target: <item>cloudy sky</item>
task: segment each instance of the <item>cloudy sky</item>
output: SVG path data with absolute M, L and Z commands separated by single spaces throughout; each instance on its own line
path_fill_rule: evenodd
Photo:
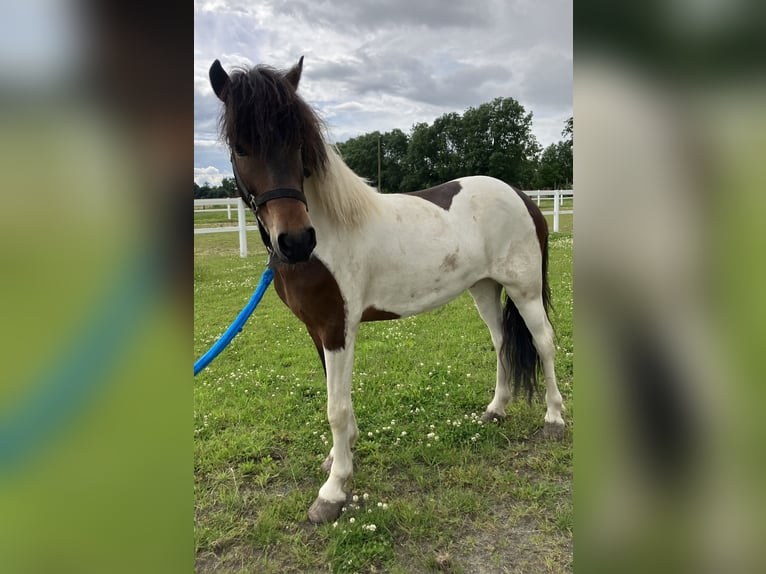
M 220 59 L 224 67 L 264 63 L 280 68 L 289 67 L 305 56 L 300 92 L 328 123 L 330 140 L 341 141 L 374 130 L 385 132 L 399 127 L 407 134 L 415 122 L 429 122 L 446 112 L 462 112 L 498 97 L 513 97 L 533 114 L 533 130 L 541 146 L 560 141 L 564 122 L 572 113 L 572 0 L 195 0 L 194 96 L 195 100 L 195 182 L 217 184 L 221 178 L 231 176 L 228 153 L 216 130 L 220 106 L 209 85 L 208 70 L 214 59 Z

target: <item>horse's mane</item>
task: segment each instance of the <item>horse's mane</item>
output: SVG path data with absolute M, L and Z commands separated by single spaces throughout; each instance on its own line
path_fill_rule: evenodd
M 324 124 L 309 105 L 299 96 L 285 77 L 286 73 L 264 65 L 249 69 L 240 67 L 232 72 L 224 94 L 225 104 L 220 121 L 221 131 L 230 148 L 242 141 L 248 142 L 254 151 L 264 158 L 267 150 L 287 150 L 302 145 L 304 167 L 313 173 L 321 174 L 327 169 L 327 154 L 323 136 Z
M 334 146 L 327 145 L 323 134 L 325 126 L 313 109 L 301 98 L 286 78 L 286 73 L 262 64 L 250 69 L 240 68 L 232 72 L 224 94 L 225 104 L 221 119 L 221 131 L 231 149 L 241 141 L 249 142 L 253 150 L 265 159 L 267 150 L 285 151 L 302 145 L 303 163 L 310 175 L 305 181 L 306 191 L 314 191 L 313 197 L 336 224 L 354 228 L 368 215 L 377 211 L 376 192 L 344 163 Z
M 305 188 L 320 205 L 325 213 L 338 225 L 352 228 L 357 226 L 363 222 L 365 218 L 376 213 L 380 210 L 377 191 L 348 167 L 342 159 L 335 146 L 326 145 L 327 169 L 316 177 L 311 177 L 305 180 Z

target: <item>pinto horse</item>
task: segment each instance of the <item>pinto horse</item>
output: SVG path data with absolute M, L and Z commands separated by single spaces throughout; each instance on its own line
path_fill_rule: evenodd
M 304 58 L 285 72 L 265 66 L 235 70 L 229 75 L 216 59 L 209 71 L 212 88 L 223 104 L 221 131 L 230 148 L 232 165 L 239 193 L 255 214 L 274 274 L 275 288 L 280 298 L 305 325 L 317 349 L 326 374 L 328 416 L 334 443 L 322 467 L 329 475 L 307 515 L 313 523 L 335 521 L 347 499 L 346 484 L 352 474 L 352 449 L 359 434 L 351 398 L 355 338 L 361 322 L 396 319 L 442 306 L 468 289 L 489 329 L 498 360 L 495 393 L 483 416 L 484 421 L 502 420 L 511 395 L 510 379 L 516 392 L 523 388 L 531 398 L 541 366 L 546 386 L 545 432 L 559 434 L 564 427 L 562 398 L 555 382 L 553 332 L 548 316 L 550 294 L 547 279 L 548 229 L 540 209 L 523 193 L 494 178 L 478 176 L 460 178 L 429 189 L 405 194 L 380 194 L 352 172 L 332 146 L 324 142 L 322 121 L 297 93 Z

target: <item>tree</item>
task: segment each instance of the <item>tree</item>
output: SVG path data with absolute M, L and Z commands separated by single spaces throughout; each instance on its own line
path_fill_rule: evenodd
M 536 160 L 540 148 L 532 131 L 532 112 L 527 113 L 523 106 L 513 98 L 497 98 L 491 102 L 467 110 L 463 117 L 465 123 L 467 167 L 470 173 L 489 175 L 523 188 L 528 188 L 534 179 Z
M 429 187 L 445 181 L 468 175 L 489 175 L 526 189 L 533 187 L 538 177 L 538 159 L 541 149 L 532 131 L 532 114 L 513 98 L 497 98 L 491 102 L 469 109 L 462 115 L 452 112 L 436 118 L 432 125 L 420 122 L 412 127 L 409 136 L 398 129 L 382 134 L 376 131 L 353 138 L 337 145 L 344 159 L 351 169 L 374 185 L 378 185 L 378 144 L 381 149 L 381 187 L 383 192 L 411 191 Z
M 545 148 L 540 158 L 534 186 L 540 189 L 571 189 L 573 181 L 573 118 L 571 117 L 565 122 L 565 126 L 561 133 L 565 139 Z
M 419 123 L 414 125 L 411 131 L 405 162 L 405 175 L 403 179 L 403 186 L 408 192 L 432 186 L 439 182 L 436 172 L 436 168 L 438 164 L 435 131 L 427 123 Z
M 338 144 L 336 144 L 345 162 L 356 174 L 370 182 L 372 186 L 377 186 L 377 176 L 378 140 L 380 133 L 377 131 L 371 133 L 367 133 Z
M 376 187 L 380 184 L 382 193 L 386 193 L 403 191 L 403 180 L 406 169 L 405 162 L 409 140 L 406 134 L 399 129 L 395 129 L 382 135 L 377 131 L 359 136 L 337 144 L 339 150 L 344 160 L 355 173 L 369 181 L 371 185 Z M 379 144 L 381 160 L 381 182 L 378 182 L 378 162 Z
M 227 198 L 237 197 L 239 195 L 236 187 L 236 183 L 234 178 L 224 178 L 221 183 L 220 189 L 222 193 L 221 197 L 229 197 Z
M 409 138 L 401 129 L 395 129 L 382 135 L 381 140 L 382 165 L 381 168 L 381 184 L 383 193 L 393 193 L 407 191 L 404 182 L 406 171 L 406 160 L 409 143 Z

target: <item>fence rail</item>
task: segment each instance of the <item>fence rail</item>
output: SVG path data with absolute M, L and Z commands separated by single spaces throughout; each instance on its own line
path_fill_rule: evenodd
M 194 212 L 200 212 L 204 211 L 196 208 L 209 206 L 224 205 L 229 209 L 235 204 L 237 208 L 237 226 L 198 228 L 194 228 L 194 234 L 224 233 L 229 232 L 239 232 L 240 257 L 246 257 L 248 252 L 247 243 L 247 231 L 253 231 L 259 228 L 253 225 L 248 226 L 246 222 L 246 211 L 244 201 L 240 198 L 211 198 L 209 199 L 194 199 Z
M 573 190 L 533 190 L 524 192 L 531 198 L 535 198 L 537 205 L 540 206 L 541 197 L 549 198 L 553 198 L 553 211 L 542 211 L 543 215 L 553 215 L 553 231 L 558 232 L 560 228 L 559 223 L 560 219 L 559 215 L 573 215 L 574 209 L 562 210 L 565 200 L 571 200 L 573 205 Z
M 246 225 L 246 206 L 241 198 L 211 198 L 207 199 L 194 199 L 194 212 L 196 213 L 228 211 L 228 218 L 231 219 L 231 210 L 232 206 L 237 206 L 237 226 L 216 227 L 194 228 L 194 234 L 224 233 L 231 232 L 239 232 L 240 257 L 246 257 L 248 252 L 247 243 L 247 231 L 253 231 L 258 230 L 257 225 Z M 560 215 L 573 214 L 573 190 L 533 190 L 524 192 L 540 206 L 541 199 L 553 198 L 553 211 L 542 211 L 543 215 L 553 215 L 553 231 L 558 233 Z M 565 205 L 565 201 L 571 201 L 572 209 L 562 209 Z M 226 209 L 204 209 L 210 206 L 222 206 Z

